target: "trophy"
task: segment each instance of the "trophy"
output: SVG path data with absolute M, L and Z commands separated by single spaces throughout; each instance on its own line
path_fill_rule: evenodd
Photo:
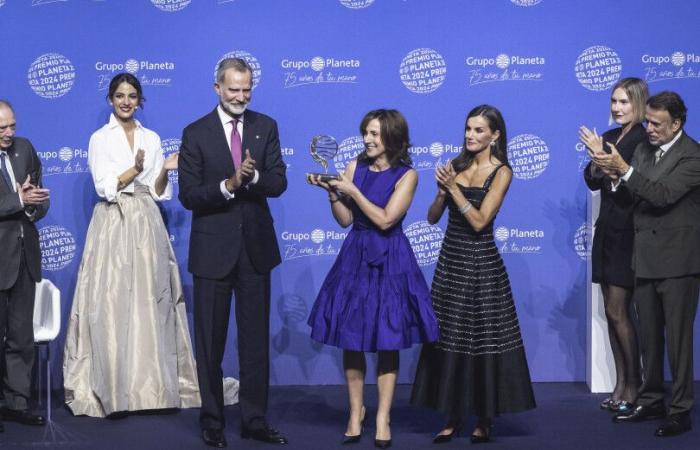
M 307 173 L 306 176 L 319 177 L 322 182 L 328 182 L 329 180 L 338 179 L 338 175 L 328 175 L 328 162 L 334 158 L 338 151 L 338 145 L 336 141 L 332 136 L 324 135 L 317 135 L 312 138 L 310 145 L 310 152 L 312 159 L 323 167 L 325 173 Z

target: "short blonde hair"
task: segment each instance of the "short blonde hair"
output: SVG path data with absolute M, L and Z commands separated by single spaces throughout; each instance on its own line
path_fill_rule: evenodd
M 622 89 L 626 94 L 632 106 L 634 114 L 633 122 L 636 124 L 645 121 L 646 102 L 649 97 L 649 93 L 647 83 L 642 79 L 634 77 L 628 77 L 620 80 L 614 85 L 611 91 L 611 96 L 617 88 Z

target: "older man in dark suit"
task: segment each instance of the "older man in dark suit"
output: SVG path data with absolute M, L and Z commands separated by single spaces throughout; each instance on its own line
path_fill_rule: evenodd
M 179 198 L 185 208 L 193 211 L 188 266 L 194 277 L 194 307 L 196 360 L 202 404 L 200 419 L 203 440 L 210 446 L 225 447 L 222 382 L 222 362 L 226 340 L 232 290 L 235 294 L 240 370 L 240 404 L 242 420 L 241 437 L 281 444 L 287 443 L 286 438 L 268 425 L 266 415 L 269 381 L 269 342 L 270 272 L 281 260 L 267 198 L 280 196 L 286 189 L 286 166 L 282 159 L 277 124 L 271 117 L 246 109 L 252 94 L 252 70 L 244 60 L 230 57 L 219 64 L 215 88 L 220 104 L 210 113 L 185 128 L 179 158 Z
M 663 437 L 682 433 L 691 429 L 690 413 L 694 403 L 693 384 L 693 325 L 698 303 L 700 266 L 700 145 L 683 131 L 687 110 L 681 97 L 677 93 L 665 91 L 648 98 L 646 115 L 648 143 L 643 143 L 637 148 L 631 166 L 627 165 L 612 145 L 610 155 L 593 154 L 593 161 L 614 177 L 622 179 L 619 189 L 627 189 L 635 196 L 634 219 L 635 233 L 633 263 L 636 278 L 635 293 L 640 318 L 640 335 L 643 352 L 644 380 L 636 401 L 637 406 L 633 411 L 616 414 L 614 422 L 632 422 L 667 417 L 666 421 L 656 429 L 656 436 Z M 664 371 L 663 360 L 665 339 L 673 379 L 672 392 L 668 412 L 664 404 Z
M 41 183 L 41 163 L 31 143 L 26 139 L 15 136 L 16 122 L 13 109 L 7 101 L 0 99 L 0 245 L 2 252 L 0 259 L 0 375 L 1 379 L 0 418 L 30 425 L 44 425 L 44 417 L 31 414 L 28 408 L 30 392 L 30 382 L 34 359 L 33 318 L 35 283 L 41 280 L 41 258 L 38 234 L 34 222 L 45 216 L 49 206 L 49 191 L 39 187 Z M 0 422 L 0 432 L 4 428 Z

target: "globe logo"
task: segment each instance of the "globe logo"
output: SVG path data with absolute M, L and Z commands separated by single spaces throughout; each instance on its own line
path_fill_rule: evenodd
M 509 236 L 509 229 L 503 226 L 498 226 L 500 227 L 497 227 L 494 233 L 496 240 L 503 242 L 507 240 Z
M 686 60 L 685 56 L 682 52 L 678 51 L 672 54 L 671 59 L 672 64 L 676 66 L 682 66 L 685 64 Z
M 575 251 L 580 258 L 584 260 L 588 259 L 590 255 L 590 249 L 589 245 L 591 233 L 591 229 L 590 225 L 585 221 L 576 231 L 574 235 L 573 245 Z
M 162 152 L 165 159 L 173 153 L 178 152 L 181 145 L 181 140 L 178 138 L 170 138 L 162 140 L 161 145 Z M 168 173 L 168 177 L 169 181 L 173 184 L 177 184 L 179 179 L 177 170 L 170 170 Z
M 261 74 L 261 66 L 258 60 L 253 55 L 246 51 L 240 50 L 234 50 L 223 55 L 217 62 L 214 69 L 214 80 L 216 83 L 216 72 L 218 67 L 222 60 L 229 58 L 240 58 L 247 62 L 250 67 L 251 67 L 253 80 L 252 79 L 253 84 L 252 88 L 255 89 L 260 82 Z
M 606 90 L 613 86 L 619 79 L 622 71 L 622 66 L 621 61 L 617 53 L 609 47 L 601 45 L 597 45 L 585 49 L 578 57 L 575 64 L 575 75 L 580 84 L 585 88 L 592 91 L 601 91 Z
M 496 66 L 501 69 L 506 69 L 510 64 L 510 59 L 508 55 L 506 54 L 498 54 L 496 58 Z
M 534 6 L 540 3 L 541 3 L 542 0 L 511 0 L 512 3 L 518 6 L 527 7 Z
M 59 150 L 58 155 L 59 153 L 59 159 L 62 161 L 67 162 L 71 160 L 73 156 L 73 150 L 69 147 L 63 147 Z
M 151 2 L 154 6 L 162 11 L 167 12 L 176 12 L 181 10 L 188 6 L 191 2 L 191 0 L 151 0 Z
M 57 53 L 47 53 L 40 56 L 32 62 L 29 68 L 27 76 L 29 85 L 34 92 L 41 97 L 49 99 L 55 99 L 61 97 L 70 91 L 73 86 L 76 76 L 76 72 L 75 68 L 69 59 L 62 55 Z
M 532 134 L 522 134 L 516 136 L 509 141 L 507 150 L 508 158 L 512 168 L 514 176 L 519 179 L 528 180 L 535 178 L 542 174 L 548 165 L 550 154 L 548 147 L 544 140 L 537 136 Z
M 444 58 L 435 50 L 428 48 L 418 48 L 410 52 L 405 56 L 400 64 L 399 72 L 401 81 L 407 89 L 414 93 L 421 94 L 428 94 L 433 92 L 439 88 L 445 80 L 447 69 Z
M 335 168 L 337 172 L 344 172 L 345 168 L 349 162 L 353 160 L 366 149 L 364 143 L 362 136 L 352 136 L 345 139 L 339 144 L 338 152 L 333 160 Z
M 316 244 L 318 244 L 322 243 L 325 239 L 325 234 L 323 230 L 319 229 L 314 229 L 311 233 L 311 241 Z
M 126 61 L 124 65 L 125 69 L 127 72 L 132 74 L 136 73 L 139 69 L 139 62 L 134 59 L 130 59 Z
M 62 226 L 58 225 L 49 225 L 41 228 L 38 231 L 40 243 L 42 269 L 49 271 L 56 271 L 62 269 L 72 262 L 75 256 L 77 247 L 72 233 Z
M 318 72 L 324 69 L 325 67 L 325 62 L 323 58 L 318 56 L 313 58 L 312 58 L 310 62 L 310 65 L 313 70 Z
M 340 3 L 347 8 L 352 9 L 359 9 L 366 8 L 371 5 L 374 1 L 375 0 L 340 0 Z
M 430 145 L 429 150 L 431 156 L 435 157 L 439 157 L 443 154 L 444 150 L 444 145 L 439 142 L 435 142 Z
M 5 4 L 5 0 L 0 0 L 0 7 L 4 6 Z

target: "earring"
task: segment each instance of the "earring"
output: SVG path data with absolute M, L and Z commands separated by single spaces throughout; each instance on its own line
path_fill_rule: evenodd
M 491 147 L 495 147 L 496 144 L 495 141 L 492 141 L 490 144 Z

